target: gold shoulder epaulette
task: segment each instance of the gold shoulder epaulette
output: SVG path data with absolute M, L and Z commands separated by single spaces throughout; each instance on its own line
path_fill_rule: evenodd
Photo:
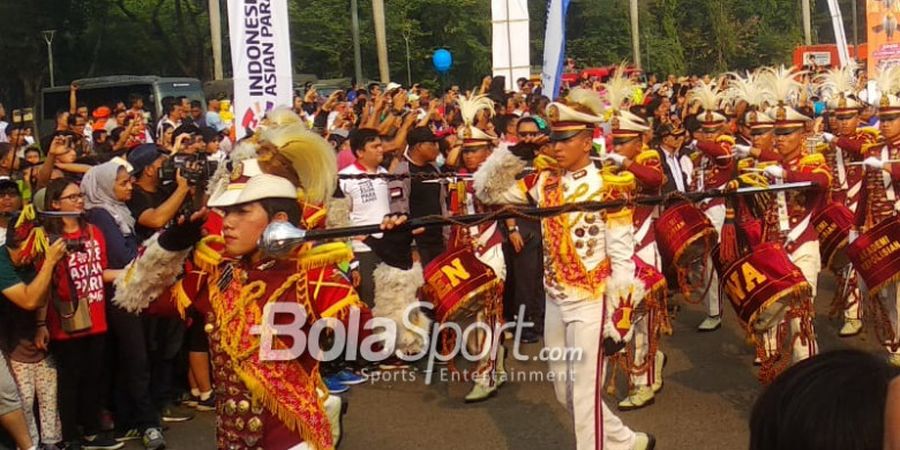
M 203 238 L 195 247 L 193 260 L 199 270 L 210 272 L 219 265 L 223 258 L 221 253 L 224 247 L 224 237 L 217 235 L 213 235 Z
M 736 142 L 734 137 L 729 135 L 720 135 L 716 140 L 716 142 L 720 143 L 722 142 L 726 142 L 732 145 L 734 145 Z
M 814 153 L 801 157 L 799 164 L 801 166 L 818 166 L 826 164 L 825 156 L 820 153 Z
M 302 269 L 309 270 L 315 268 L 320 268 L 329 265 L 352 261 L 354 255 L 350 245 L 344 242 L 332 242 L 314 246 L 305 251 L 302 251 L 298 256 L 298 264 Z
M 538 154 L 533 161 L 533 165 L 536 171 L 540 171 L 557 168 L 558 164 L 557 161 L 553 158 L 549 156 L 542 154 Z
M 616 174 L 603 172 L 602 177 L 603 183 L 602 192 L 613 198 L 618 198 L 619 195 L 633 193 L 636 189 L 636 181 L 634 175 L 630 172 L 626 171 L 622 171 Z
M 655 151 L 651 150 L 644 150 L 636 156 L 635 161 L 639 164 L 646 164 L 649 162 L 654 161 L 659 162 L 660 160 L 659 153 Z
M 863 127 L 858 130 L 861 134 L 865 134 L 876 140 L 880 139 L 880 132 L 877 128 L 871 127 Z

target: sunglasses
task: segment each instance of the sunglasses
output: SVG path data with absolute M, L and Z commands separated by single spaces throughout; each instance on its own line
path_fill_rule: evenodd
M 639 138 L 641 136 L 634 136 L 630 137 L 614 137 L 613 140 L 613 145 L 623 145 L 633 141 Z
M 786 136 L 791 135 L 800 131 L 801 131 L 802 127 L 797 127 L 795 128 L 775 128 L 775 135 L 780 136 Z
M 772 131 L 774 129 L 770 128 L 762 128 L 758 129 L 752 129 L 750 133 L 752 137 L 753 136 L 760 136 L 765 135 Z

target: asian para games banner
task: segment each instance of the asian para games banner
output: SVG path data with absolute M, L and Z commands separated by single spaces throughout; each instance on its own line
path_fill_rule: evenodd
M 565 32 L 567 9 L 571 0 L 549 0 L 547 22 L 545 35 L 542 74 L 542 94 L 553 100 L 558 96 L 565 53 Z
M 234 85 L 234 105 L 236 136 L 239 139 L 247 134 L 247 130 L 254 130 L 266 112 L 280 105 L 292 105 L 292 71 L 287 0 L 228 0 L 227 4 Z
M 866 6 L 867 42 L 867 72 L 873 80 L 878 68 L 900 64 L 900 30 L 898 30 L 898 18 L 900 18 L 900 4 L 893 1 L 867 0 Z

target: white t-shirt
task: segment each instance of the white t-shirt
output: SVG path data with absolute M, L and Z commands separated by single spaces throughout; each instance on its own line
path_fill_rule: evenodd
M 387 180 L 383 178 L 375 179 L 341 179 L 339 183 L 342 191 L 350 201 L 350 219 L 353 225 L 369 225 L 381 223 L 386 215 L 390 213 L 390 198 Z M 367 173 L 366 169 L 356 161 L 350 165 L 339 171 L 340 174 L 360 174 Z M 363 244 L 361 239 L 353 239 L 353 252 L 367 252 L 371 250 L 367 245 Z M 382 167 L 378 167 L 377 174 L 386 174 L 387 170 Z M 381 235 L 372 235 L 377 238 Z

